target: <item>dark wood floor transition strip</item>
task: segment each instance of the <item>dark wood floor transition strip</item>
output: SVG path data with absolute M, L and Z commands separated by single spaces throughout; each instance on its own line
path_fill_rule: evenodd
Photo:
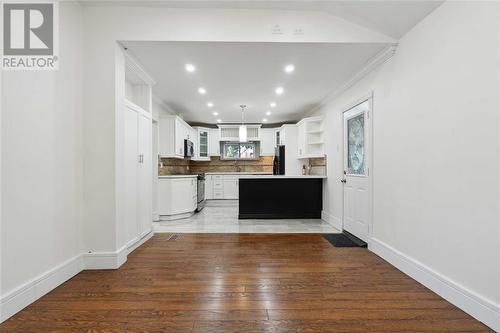
M 127 262 L 118 270 L 84 271 L 65 283 L 0 325 L 1 333 L 61 332 L 305 332 L 492 332 L 488 328 L 365 249 L 359 248 L 334 248 L 320 234 L 184 234 L 174 241 L 167 241 L 171 234 L 158 234 L 130 255 Z

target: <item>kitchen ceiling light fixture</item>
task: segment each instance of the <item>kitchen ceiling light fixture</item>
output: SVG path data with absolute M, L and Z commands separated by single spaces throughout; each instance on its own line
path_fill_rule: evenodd
M 269 112 L 268 110 L 266 113 L 267 116 L 270 116 L 271 114 L 270 110 Z
M 267 119 L 265 118 L 261 120 L 264 122 L 267 122 Z
M 187 64 L 186 63 L 185 68 L 186 71 L 191 73 L 195 71 L 196 69 L 197 68 L 193 65 L 191 64 Z
M 284 70 L 286 73 L 290 73 L 294 72 L 295 68 L 293 64 L 289 64 L 285 66 Z
M 211 102 L 208 102 L 207 105 L 210 109 L 211 108 L 215 105 Z
M 275 89 L 275 93 L 278 95 L 282 95 L 284 92 L 284 88 L 282 87 L 278 87 Z
M 202 87 L 200 87 L 199 89 L 198 87 L 198 92 L 203 95 L 207 94 L 206 93 L 206 89 Z
M 239 141 L 242 142 L 246 142 L 247 140 L 247 127 L 248 126 L 244 125 L 244 111 L 246 107 L 246 105 L 242 105 L 244 104 L 240 105 L 241 111 L 241 115 L 242 119 L 241 124 L 239 127 Z
M 218 115 L 218 112 L 213 112 L 213 115 L 216 116 Z
M 275 102 L 271 102 L 270 105 L 271 109 L 272 108 L 276 107 L 277 104 Z
M 217 119 L 217 122 L 220 123 L 223 121 L 221 119 Z

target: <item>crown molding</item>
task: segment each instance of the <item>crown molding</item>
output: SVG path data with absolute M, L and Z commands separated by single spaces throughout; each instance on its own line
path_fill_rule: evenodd
M 364 66 L 341 85 L 332 91 L 318 104 L 305 115 L 310 115 L 317 111 L 332 101 L 347 90 L 358 82 L 365 77 L 374 70 L 383 64 L 395 54 L 398 44 L 392 44 L 384 49 L 369 60 Z

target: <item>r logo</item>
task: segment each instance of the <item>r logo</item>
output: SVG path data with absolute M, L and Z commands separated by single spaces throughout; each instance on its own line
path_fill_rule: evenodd
M 30 55 L 39 56 L 49 56 L 54 55 L 54 13 L 53 9 L 54 5 L 51 3 L 5 3 L 3 8 L 4 36 L 4 56 L 26 56 Z

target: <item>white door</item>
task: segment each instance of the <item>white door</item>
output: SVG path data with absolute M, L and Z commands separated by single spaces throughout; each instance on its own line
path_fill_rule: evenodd
M 370 146 L 371 112 L 372 99 L 370 98 L 346 111 L 343 113 L 344 123 L 344 176 L 342 180 L 344 201 L 343 212 L 343 228 L 347 231 L 359 238 L 367 242 L 369 237 L 371 221 L 371 197 L 370 164 L 371 158 L 370 154 L 371 150 Z
M 151 230 L 152 216 L 152 144 L 152 121 L 148 114 L 138 113 L 138 149 L 140 157 L 140 162 L 138 166 L 138 189 L 137 193 L 138 211 L 138 227 L 140 235 Z
M 152 217 L 153 221 L 159 221 L 158 204 L 158 165 L 159 143 L 159 129 L 158 122 L 153 122 L 152 127 L 152 207 L 153 215 Z
M 124 130 L 124 173 L 124 189 L 125 203 L 124 208 L 125 212 L 124 219 L 126 239 L 127 243 L 135 238 L 139 232 L 137 220 L 138 216 L 137 194 L 139 182 L 138 181 L 138 165 L 141 159 L 138 152 L 138 117 L 136 111 L 127 106 L 125 107 L 124 120 L 125 127 Z

